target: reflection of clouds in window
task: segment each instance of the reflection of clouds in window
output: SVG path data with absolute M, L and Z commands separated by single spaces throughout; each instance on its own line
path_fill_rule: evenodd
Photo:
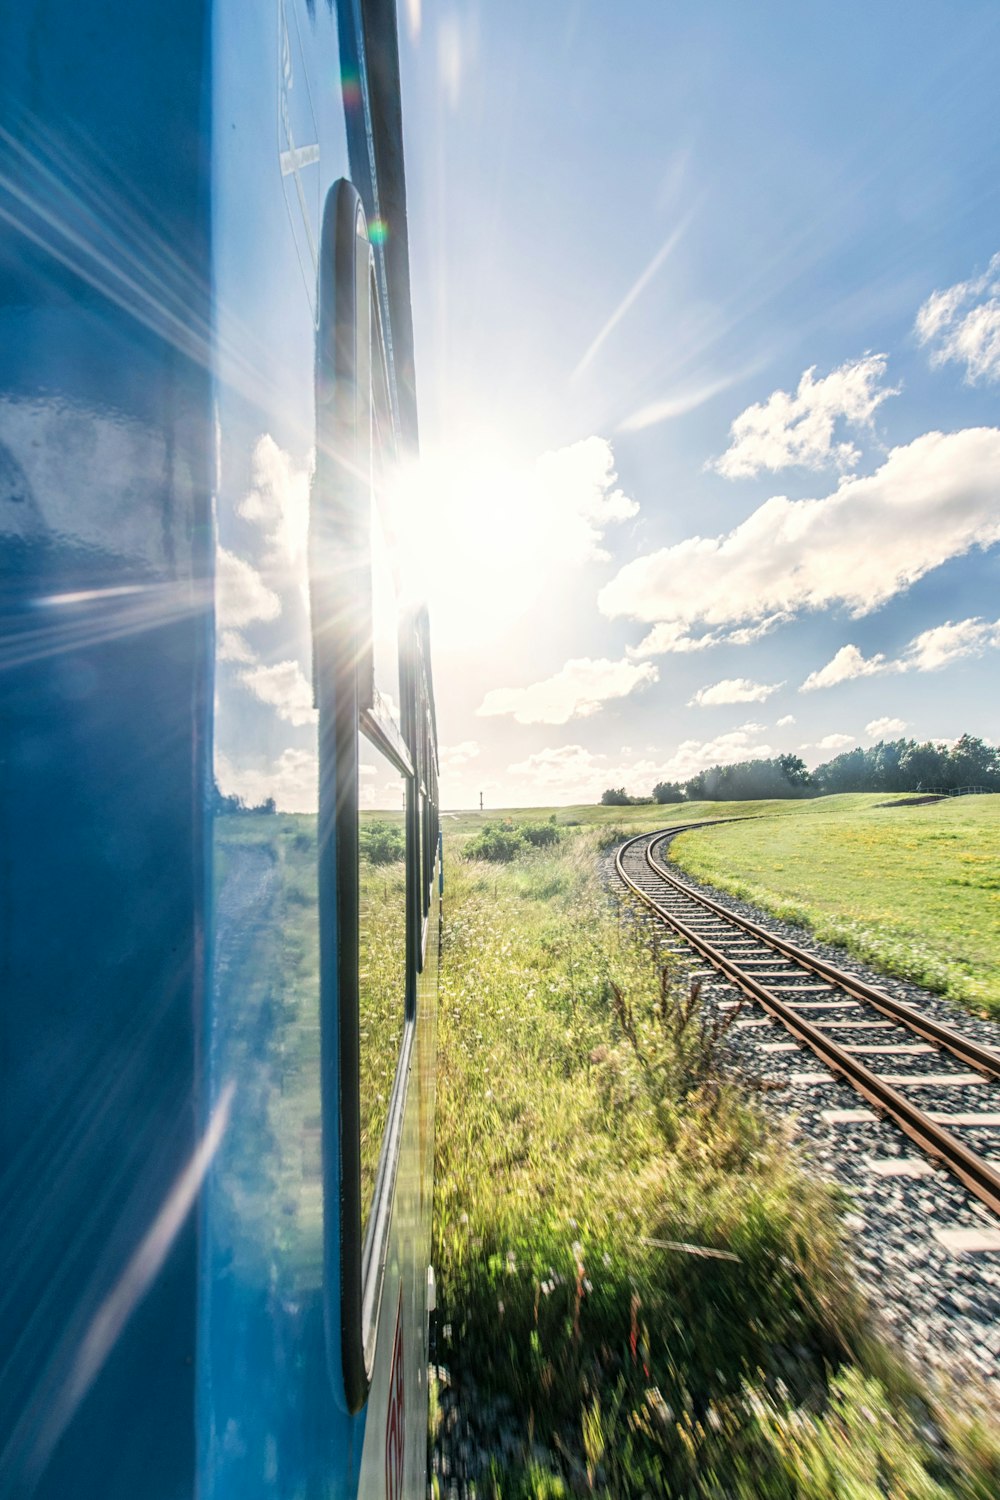
M 399 620 L 398 596 L 392 555 L 384 530 L 378 505 L 372 501 L 371 513 L 372 642 L 375 684 L 383 703 L 398 725 L 399 719 L 398 693 L 399 685 L 398 640 Z
M 309 490 L 314 457 L 310 451 L 300 462 L 265 433 L 251 445 L 249 489 L 221 522 L 228 545 L 218 547 L 216 566 L 217 743 L 226 748 L 217 756 L 217 778 L 222 788 L 254 806 L 270 798 L 284 811 L 315 812 L 317 803 L 317 753 L 309 742 L 316 720 L 312 689 L 308 562 Z
M 216 660 L 241 663 L 252 663 L 256 661 L 256 657 L 244 637 L 237 630 L 223 630 L 217 643 Z
M 237 795 L 249 806 L 257 806 L 272 797 L 280 811 L 304 813 L 315 813 L 317 808 L 318 763 L 316 748 L 305 749 L 286 748 L 274 761 L 251 764 L 239 764 L 218 749 L 215 758 L 215 777 L 223 795 Z
M 405 780 L 370 743 L 362 733 L 358 735 L 359 806 L 364 809 L 399 812 L 404 805 L 405 791 Z
M 259 573 L 248 563 L 221 546 L 217 549 L 216 566 L 216 609 L 217 623 L 224 629 L 238 629 L 256 621 L 273 621 L 281 614 L 281 604 L 279 598 L 264 582 Z
M 315 722 L 317 715 L 313 703 L 312 688 L 296 661 L 287 660 L 269 666 L 259 665 L 240 674 L 242 682 L 264 703 L 271 705 L 277 710 L 279 717 L 296 727 Z
M 311 452 L 303 465 L 297 465 L 293 457 L 282 449 L 268 433 L 257 440 L 252 459 L 252 490 L 237 507 L 237 514 L 243 519 L 259 526 L 267 538 L 270 564 L 276 567 L 296 567 L 304 564 L 308 541 L 309 493 L 314 457 Z

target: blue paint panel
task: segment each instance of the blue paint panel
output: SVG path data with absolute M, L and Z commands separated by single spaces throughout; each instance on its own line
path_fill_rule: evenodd
M 213 744 L 244 779 L 316 750 L 301 692 L 284 714 L 246 682 L 248 672 L 294 661 L 308 684 L 310 626 L 304 562 L 267 508 L 281 492 L 292 523 L 312 464 L 316 262 L 320 211 L 328 185 L 351 165 L 373 204 L 378 168 L 400 225 L 379 265 L 406 330 L 406 436 L 415 437 L 405 258 L 401 165 L 382 116 L 354 115 L 349 153 L 341 86 L 340 40 L 364 70 L 365 45 L 394 27 L 391 4 L 314 5 L 302 0 L 248 7 L 238 1 L 28 0 L 0 15 L 0 1264 L 0 1493 L 51 1500 L 208 1500 L 349 1495 L 356 1489 L 367 1418 L 346 1415 L 339 1363 L 339 1299 L 308 1252 L 314 1227 L 340 1208 L 315 1196 L 320 1067 L 307 1051 L 289 1061 L 286 1004 L 318 1017 L 318 974 L 296 974 L 288 937 L 315 922 L 315 831 L 293 817 L 266 818 L 252 838 L 239 818 L 213 817 Z M 217 539 L 245 618 L 216 646 L 213 589 Z M 424 1239 L 402 1267 L 408 1336 L 423 1338 Z M 202 1138 L 223 1105 L 230 1111 L 196 1216 Z M 409 1169 L 400 1234 L 426 1222 L 424 1175 Z M 421 1489 L 422 1412 L 410 1399 L 409 1478 Z M 419 1101 L 424 1174 L 431 1126 L 425 1088 L 407 1104 L 412 1135 Z M 364 1459 L 379 1474 L 384 1401 Z M 294 1082 L 299 1063 L 316 1098 L 314 1111 Z M 393 94 L 392 47 L 378 60 Z
M 0 21 L 0 564 L 0 727 L 4 775 L 0 779 L 0 1193 L 0 1492 L 44 1497 L 173 1498 L 190 1492 L 193 1474 L 195 1234 L 190 1220 L 162 1245 L 164 1264 L 145 1298 L 121 1278 L 195 1147 L 194 1083 L 203 958 L 203 802 L 209 755 L 207 655 L 211 574 L 209 376 L 200 358 L 209 321 L 206 18 L 203 4 L 85 6 L 55 2 L 6 7 Z M 129 1301 L 138 1303 L 116 1341 L 103 1336 Z

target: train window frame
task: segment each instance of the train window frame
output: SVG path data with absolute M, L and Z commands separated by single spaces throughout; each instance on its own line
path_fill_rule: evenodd
M 414 679 L 401 623 L 398 653 L 402 730 L 376 687 L 373 641 L 372 556 L 373 469 L 383 456 L 395 460 L 396 443 L 374 257 L 361 198 L 351 183 L 339 178 L 327 194 L 322 227 L 316 354 L 316 462 L 310 518 L 310 570 L 315 698 L 319 716 L 319 778 L 318 857 L 324 1219 L 324 1304 L 331 1378 L 341 1377 L 348 1411 L 358 1412 L 367 1400 L 379 1319 L 408 1082 L 414 1049 L 419 932 L 412 919 L 420 880 L 410 823 L 419 771 L 404 730 L 414 716 Z M 406 792 L 406 916 L 403 1030 L 365 1230 L 360 1147 L 360 911 L 358 753 L 360 734 L 403 776 Z M 340 1367 L 336 1371 L 332 1357 L 339 1320 Z

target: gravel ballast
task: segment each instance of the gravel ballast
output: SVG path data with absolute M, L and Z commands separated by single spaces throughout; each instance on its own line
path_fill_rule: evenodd
M 839 1185 L 851 1200 L 845 1224 L 852 1233 L 856 1271 L 882 1323 L 922 1373 L 934 1371 L 983 1384 L 991 1397 L 1000 1397 L 1000 1221 L 944 1169 L 925 1166 L 915 1145 L 892 1122 L 875 1116 L 866 1119 L 836 1118 L 848 1112 L 872 1113 L 851 1086 L 827 1073 L 820 1060 L 756 1005 L 745 1002 L 727 1036 L 732 1062 L 751 1083 L 761 1086 L 766 1109 L 792 1125 L 806 1168 Z M 1000 1027 L 912 983 L 876 973 L 840 948 L 816 941 L 808 930 L 778 920 L 759 908 L 695 881 L 678 867 L 676 874 L 692 889 L 866 982 L 1000 1053 Z M 706 962 L 673 936 L 668 945 L 681 951 L 663 955 L 665 928 L 637 902 L 628 906 L 647 944 L 685 980 L 701 974 L 703 1005 L 718 1012 L 732 1008 L 736 992 L 721 976 L 708 978 Z M 1000 1085 L 971 1084 L 919 1087 L 920 1107 L 947 1114 L 1000 1111 Z M 933 1051 L 872 1062 L 881 1072 L 912 1076 L 958 1071 L 953 1061 Z M 955 1133 L 979 1150 L 1000 1160 L 1000 1127 L 955 1126 Z M 875 1044 L 881 1032 L 864 1027 L 837 1032 L 839 1041 Z M 983 1244 L 995 1239 L 997 1248 L 956 1250 L 955 1230 L 972 1231 Z M 870 1014 L 846 1006 L 825 1012 L 826 1020 L 871 1021 Z M 602 861 L 602 875 L 610 890 L 622 894 L 612 853 Z M 890 1162 L 916 1164 L 917 1175 L 891 1175 Z

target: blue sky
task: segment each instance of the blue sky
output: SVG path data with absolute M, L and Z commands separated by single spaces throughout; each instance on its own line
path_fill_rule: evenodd
M 436 6 L 401 0 L 400 18 L 414 306 L 424 462 L 414 487 L 434 530 L 420 567 L 429 576 L 446 803 L 504 805 L 589 800 L 611 783 L 639 791 L 717 760 L 794 749 L 812 764 L 883 733 L 945 738 L 965 731 L 1000 739 L 997 669 L 1000 658 L 1000 261 L 1000 111 L 996 107 L 1000 22 L 997 5 L 528 4 Z

